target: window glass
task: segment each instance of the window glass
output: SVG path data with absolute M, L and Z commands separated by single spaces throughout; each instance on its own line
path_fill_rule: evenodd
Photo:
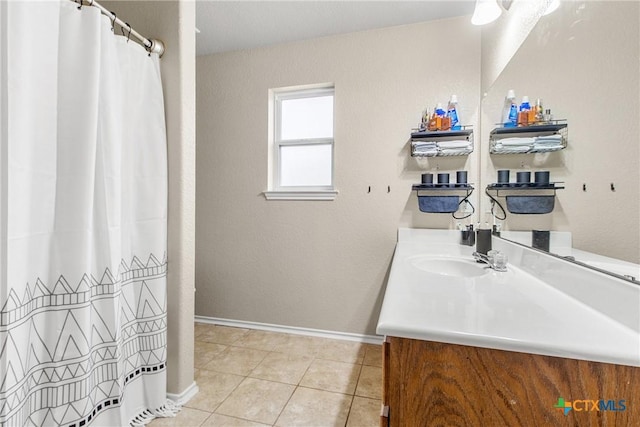
M 312 145 L 302 145 L 280 146 L 280 186 L 332 186 L 332 144 L 314 144 Z
M 295 140 L 315 138 L 333 138 L 333 95 L 325 96 L 311 97 L 292 99 L 283 99 L 281 102 L 281 120 L 280 139 L 284 141 L 289 140 Z

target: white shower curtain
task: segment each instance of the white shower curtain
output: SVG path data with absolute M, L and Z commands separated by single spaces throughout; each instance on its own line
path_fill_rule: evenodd
M 110 19 L 101 15 L 99 9 L 66 1 L 0 1 L 0 113 L 2 125 L 0 151 L 0 426 L 123 426 L 147 421 L 155 415 L 171 414 L 166 397 L 166 232 L 167 196 L 166 145 L 163 99 L 158 57 L 134 42 L 113 34 Z

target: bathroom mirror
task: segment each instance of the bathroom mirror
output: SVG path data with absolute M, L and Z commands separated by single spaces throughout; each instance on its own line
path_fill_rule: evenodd
M 612 1 L 564 1 L 556 11 L 540 18 L 513 56 L 483 95 L 481 107 L 481 189 L 497 181 L 497 170 L 509 169 L 513 180 L 519 171 L 550 171 L 551 182 L 560 182 L 564 189 L 557 191 L 554 210 L 550 214 L 526 215 L 507 213 L 506 221 L 500 221 L 504 237 L 523 243 L 531 243 L 531 230 L 548 230 L 571 233 L 568 243 L 561 232 L 551 240 L 550 251 L 618 274 L 640 263 L 640 181 L 639 106 L 640 6 L 638 2 Z M 514 89 L 518 105 L 525 94 L 533 102 L 540 97 L 544 109 L 550 109 L 555 119 L 566 119 L 568 124 L 568 147 L 560 151 L 530 154 L 489 154 L 489 134 L 501 121 L 506 94 L 509 89 Z M 496 221 L 487 212 L 491 206 L 490 199 L 483 195 L 480 220 L 487 223 Z M 491 31 L 483 31 L 483 46 L 491 45 Z M 580 258 L 584 254 L 594 254 L 599 262 Z M 505 197 L 497 197 L 499 201 L 506 210 Z M 509 31 L 504 31 L 498 36 L 509 37 Z M 596 255 L 607 257 L 606 263 Z

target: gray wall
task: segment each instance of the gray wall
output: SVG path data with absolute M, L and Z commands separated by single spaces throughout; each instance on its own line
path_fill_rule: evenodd
M 467 168 L 473 181 L 477 152 L 468 157 L 438 159 L 422 166 L 409 156 L 408 143 L 412 127 L 417 127 L 423 108 L 447 101 L 452 92 L 459 96 L 463 123 L 475 124 L 480 96 L 480 29 L 469 24 L 467 17 L 329 37 L 259 49 L 197 57 L 197 94 L 196 315 L 373 335 L 399 226 L 449 228 L 456 225 L 449 214 L 420 214 L 411 184 L 419 182 L 423 166 L 449 171 Z M 261 192 L 267 190 L 268 89 L 273 88 L 326 82 L 335 83 L 335 182 L 339 194 L 335 201 L 266 201 Z

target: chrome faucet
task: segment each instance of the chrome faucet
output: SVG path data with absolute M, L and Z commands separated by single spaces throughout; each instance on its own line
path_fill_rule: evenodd
M 485 263 L 492 269 L 499 272 L 507 272 L 507 256 L 499 251 L 495 250 L 491 250 L 485 255 L 478 252 L 474 252 L 473 256 L 476 262 L 481 262 Z

